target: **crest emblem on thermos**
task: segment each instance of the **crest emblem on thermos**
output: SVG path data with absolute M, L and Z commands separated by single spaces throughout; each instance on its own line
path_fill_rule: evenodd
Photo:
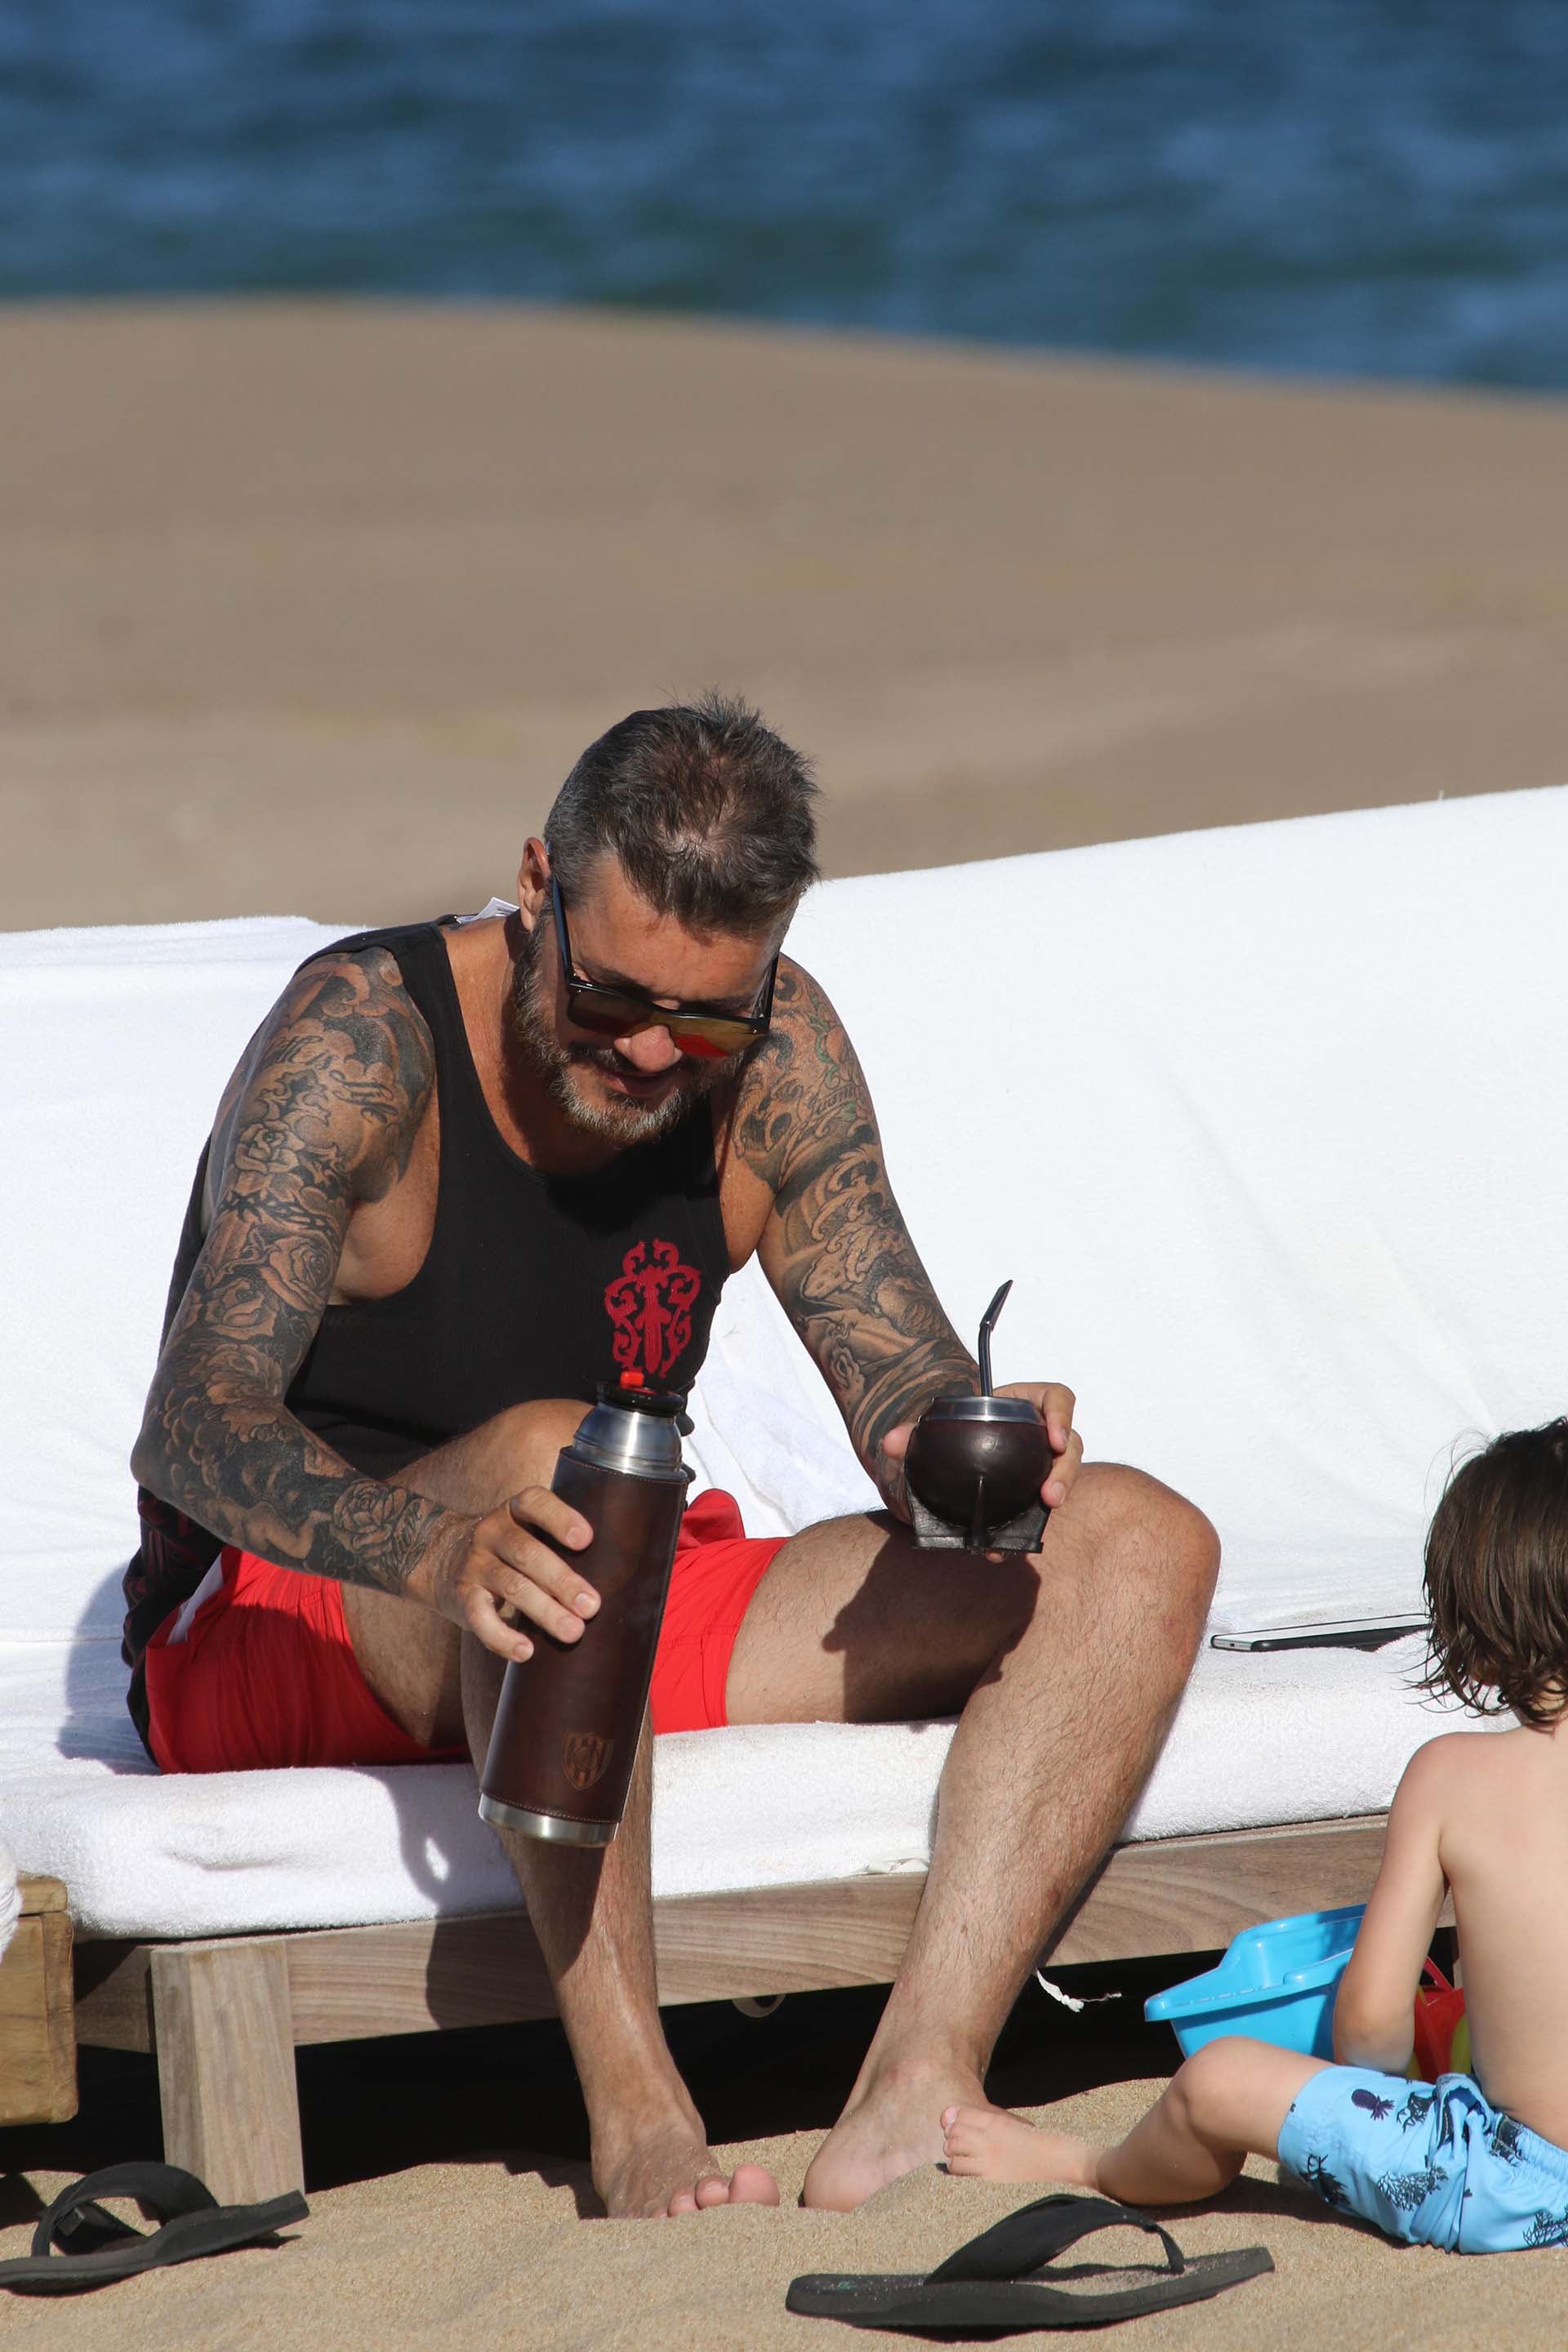
M 567 1734 L 563 1742 L 563 1760 L 565 1776 L 573 1788 L 580 1791 L 587 1790 L 601 1778 L 608 1765 L 615 1741 L 589 1732 Z

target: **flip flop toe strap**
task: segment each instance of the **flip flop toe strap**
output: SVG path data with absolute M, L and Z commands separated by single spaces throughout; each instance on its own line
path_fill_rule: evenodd
M 926 2276 L 805 2274 L 790 2283 L 785 2307 L 802 2315 L 829 2317 L 862 2328 L 890 2328 L 910 2333 L 993 2336 L 1024 2330 L 1089 2328 L 1204 2300 L 1273 2268 L 1266 2248 L 1185 2258 L 1167 2231 L 1146 2213 L 1106 2199 L 1058 2192 L 1025 2207 L 969 2242 Z M 1163 2266 L 1097 2271 L 1093 2265 L 1054 2273 L 1049 2266 L 1059 2253 L 1095 2231 L 1129 2227 L 1159 2240 L 1166 2258 Z
M 1088 2235 L 1110 2228 L 1131 2227 L 1159 2239 L 1166 2253 L 1166 2273 L 1175 2277 L 1186 2269 L 1183 2255 L 1168 2231 L 1144 2213 L 1111 2200 L 1058 2192 L 1023 2207 L 961 2247 L 929 2274 L 928 2285 L 984 2281 L 1019 2281 L 1045 2268 L 1060 2253 Z
M 48 2255 L 57 2243 L 64 2254 L 75 2256 L 122 2241 L 144 2240 L 144 2234 L 106 2211 L 97 2200 L 108 2197 L 134 2200 L 163 2224 L 181 2214 L 217 2210 L 216 2200 L 195 2176 L 182 2168 L 157 2162 L 129 2162 L 100 2169 L 68 2187 L 42 2214 L 35 2230 L 30 2251 L 35 2258 Z
M 279 2229 L 308 2217 L 308 2205 L 298 2190 L 245 2206 L 220 2206 L 201 2180 L 179 2168 L 155 2163 L 131 2163 L 101 2168 L 68 2187 L 38 2219 L 29 2257 L 0 2263 L 0 2284 L 23 2293 L 70 2292 L 111 2283 L 150 2269 L 271 2240 Z M 155 2217 L 160 2226 L 144 2234 L 108 2211 L 100 2200 L 106 2198 L 132 2198 Z

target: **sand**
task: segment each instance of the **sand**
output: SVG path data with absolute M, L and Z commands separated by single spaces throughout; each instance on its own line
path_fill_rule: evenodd
M 812 2143 L 802 2135 L 732 2147 L 774 2167 L 789 2201 L 782 2211 L 726 2210 L 668 2225 L 580 2220 L 587 2193 L 578 2167 L 510 2169 L 500 2159 L 424 2168 L 318 2194 L 285 2248 L 239 2252 L 127 2284 L 67 2305 L 12 2297 L 0 2304 L 0 2342 L 100 2352 L 162 2352 L 174 2344 L 213 2352 L 315 2352 L 327 2342 L 354 2352 L 428 2346 L 450 2352 L 792 2352 L 842 2344 L 920 2341 L 788 2315 L 784 2289 L 797 2272 L 924 2270 L 1038 2190 L 950 2179 L 936 2169 L 904 2178 L 852 2217 L 807 2213 L 794 2204 Z M 1093 2341 L 1160 2347 L 1378 2347 L 1378 2352 L 1448 2352 L 1501 2340 L 1528 2352 L 1562 2345 L 1568 2251 L 1477 2259 L 1393 2247 L 1372 2232 L 1338 2221 L 1261 2162 L 1217 2207 L 1166 2218 L 1185 2252 L 1267 2244 L 1277 2270 L 1208 2304 L 1098 2331 Z M 1068 2127 L 1115 2132 L 1131 2123 L 1156 2085 L 1132 2082 L 1063 2102 L 1048 2112 Z M 1139 2241 L 1106 2236 L 1099 2260 L 1131 2264 L 1142 2259 Z M 25 2251 L 25 2230 L 0 2230 L 0 2256 Z M 6 2184 L 0 2218 L 18 2213 L 21 2185 Z M 35 2174 L 31 2185 L 47 2199 L 64 2177 Z
M 1291 387 L 969 351 L 587 315 L 367 306 L 104 307 L 0 312 L 0 926 L 296 910 L 328 919 L 419 917 L 503 888 L 574 751 L 626 709 L 717 680 L 746 690 L 820 762 L 827 870 L 869 870 L 1568 778 L 1568 408 L 1538 402 Z
M 295 911 L 332 919 L 417 917 L 502 891 L 574 751 L 624 709 L 718 680 L 746 690 L 820 763 L 827 870 L 871 870 L 1568 778 L 1568 409 L 1545 404 L 1287 387 L 952 350 L 549 313 L 335 306 L 123 310 L 107 306 L 0 315 L 0 927 Z M 853 2218 L 735 2210 L 665 2227 L 595 2221 L 581 2166 L 485 2156 L 480 2137 L 452 2160 L 374 2176 L 376 2151 L 322 2190 L 289 2245 L 192 2265 L 67 2305 L 0 2296 L 0 2341 L 120 2352 L 409 2347 L 743 2352 L 857 2340 L 783 2309 L 796 2271 L 923 2268 L 1034 2191 L 911 2175 Z M 1559 2345 L 1568 2252 L 1462 2263 L 1344 2226 L 1259 2167 L 1229 2199 L 1175 2225 L 1191 2251 L 1267 2242 L 1279 2271 L 1196 2310 L 1134 2323 L 1100 2339 L 1157 2347 Z M 0 2252 L 14 2254 L 65 2175 L 39 2168 L 37 2136 L 1 2151 Z M 1154 2086 L 1096 2077 L 1056 2118 L 1100 2134 L 1126 2128 Z M 816 2135 L 731 2147 L 773 2164 L 793 2201 Z

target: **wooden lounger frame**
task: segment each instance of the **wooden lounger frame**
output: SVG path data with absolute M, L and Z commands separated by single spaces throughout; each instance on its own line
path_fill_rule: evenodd
M 18 1883 L 19 1912 L 13 1937 L 0 1958 L 0 2126 L 69 2119 L 77 2111 L 76 2040 L 73 2028 L 72 1926 L 65 1885 L 56 1879 L 23 1874 Z
M 412 1923 L 174 1942 L 80 1941 L 76 1946 L 76 2026 L 79 2042 L 157 2055 L 166 2158 L 197 2172 L 223 2202 L 265 2198 L 304 2183 L 293 2051 L 302 2044 L 550 2017 L 556 2008 L 538 1946 L 521 1912 Z M 1116 1848 L 1057 1934 L 1047 1956 L 1060 1966 L 1215 1949 L 1257 1920 L 1363 1899 L 1382 1853 L 1384 1815 L 1152 1841 Z M 890 1981 L 896 1974 L 925 1881 L 921 1872 L 664 1900 L 654 1910 L 660 2001 L 668 2005 Z

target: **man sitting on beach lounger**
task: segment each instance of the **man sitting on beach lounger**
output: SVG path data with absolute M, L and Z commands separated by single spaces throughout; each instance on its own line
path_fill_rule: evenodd
M 369 933 L 310 958 L 260 1026 L 227 1087 L 196 1176 L 134 1470 L 142 1486 L 142 1544 L 127 1577 L 132 1711 L 157 1763 L 173 1772 L 483 1757 L 505 1663 L 529 1655 L 530 1628 L 579 1639 L 597 1599 L 570 1558 L 587 1528 L 549 1488 L 555 1459 L 599 1385 L 630 1369 L 660 1388 L 691 1385 L 724 1279 L 754 1254 L 831 1391 L 887 1511 L 813 1526 L 789 1540 L 749 1539 L 729 1498 L 707 1493 L 687 1513 L 652 1688 L 653 1732 L 736 1723 L 961 1717 L 943 1772 L 933 1860 L 901 1971 L 847 2108 L 810 2168 L 807 2202 L 845 2209 L 941 2153 L 943 2110 L 979 2102 L 993 2042 L 1055 1924 L 1115 1837 L 1148 1773 L 1191 1666 L 1218 1560 L 1215 1532 L 1194 1507 L 1135 1469 L 1081 1465 L 1071 1393 L 1050 1381 L 1015 1386 L 1045 1414 L 1054 1455 L 1042 1549 L 967 1575 L 910 1538 L 900 1469 L 910 1425 L 934 1393 L 978 1380 L 934 1295 L 891 1195 L 868 1085 L 830 1003 L 780 944 L 814 866 L 813 784 L 805 763 L 742 703 L 717 698 L 626 718 L 583 754 L 521 860 L 515 912 Z M 649 1741 L 645 1738 L 621 1833 L 597 1853 L 500 1832 L 549 1966 L 591 2119 L 595 2181 L 612 2215 L 648 2215 L 778 2198 L 764 2170 L 721 2171 L 661 2034 L 650 1942 Z M 1037 1003 L 974 1006 L 974 1021 L 1008 1024 L 1018 1066 L 1072 1113 L 1071 1050 L 1043 980 Z

